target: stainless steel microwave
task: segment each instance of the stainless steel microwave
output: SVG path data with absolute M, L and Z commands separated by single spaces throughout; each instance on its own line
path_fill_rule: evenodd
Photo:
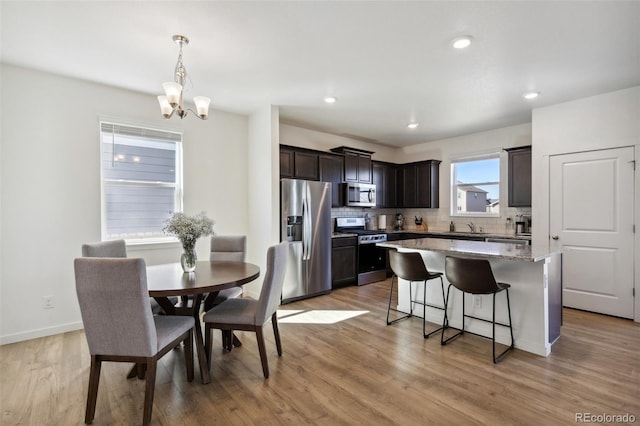
M 346 206 L 363 207 L 375 207 L 376 203 L 376 186 L 372 184 L 356 183 L 344 183 L 345 200 Z

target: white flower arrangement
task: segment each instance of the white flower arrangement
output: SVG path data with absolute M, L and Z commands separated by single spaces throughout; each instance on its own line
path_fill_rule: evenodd
M 180 212 L 174 212 L 170 218 L 165 223 L 163 230 L 165 233 L 175 235 L 180 241 L 186 254 L 194 251 L 197 239 L 203 236 L 213 235 L 213 226 L 215 222 L 211 219 L 207 217 L 204 211 L 195 216 L 189 216 Z

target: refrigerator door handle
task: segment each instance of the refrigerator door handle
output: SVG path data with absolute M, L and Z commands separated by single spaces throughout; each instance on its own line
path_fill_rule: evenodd
M 310 256 L 310 243 L 311 233 L 310 214 L 307 195 L 305 192 L 302 203 L 303 217 L 303 226 L 302 245 L 303 247 L 302 260 L 309 260 Z

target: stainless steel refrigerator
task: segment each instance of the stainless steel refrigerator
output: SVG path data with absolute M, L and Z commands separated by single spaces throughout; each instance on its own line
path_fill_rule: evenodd
M 281 241 L 289 241 L 289 251 L 285 279 L 282 296 L 282 303 L 287 303 L 296 300 L 329 292 L 331 288 L 331 206 L 332 199 L 331 183 L 290 179 L 281 179 Z

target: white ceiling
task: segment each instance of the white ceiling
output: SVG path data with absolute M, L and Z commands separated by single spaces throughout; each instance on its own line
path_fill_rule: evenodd
M 171 39 L 173 34 L 184 34 L 192 40 L 184 51 L 184 62 L 194 83 L 190 94 L 211 96 L 213 108 L 247 114 L 268 104 L 279 105 L 282 121 L 395 146 L 404 146 L 531 121 L 531 109 L 633 86 L 640 84 L 640 2 L 601 1 L 427 2 L 217 2 L 207 1 L 153 2 L 149 1 L 123 2 L 15 2 L 1 1 L 1 62 L 29 67 L 152 94 L 162 94 L 161 83 L 172 79 L 178 49 Z M 451 48 L 450 40 L 465 33 L 474 36 L 474 44 L 463 52 Z M 521 95 L 530 89 L 543 93 L 535 101 L 525 101 Z M 336 95 L 338 102 L 330 106 L 322 100 L 325 95 Z M 414 120 L 421 123 L 416 130 L 407 130 L 407 123 Z

